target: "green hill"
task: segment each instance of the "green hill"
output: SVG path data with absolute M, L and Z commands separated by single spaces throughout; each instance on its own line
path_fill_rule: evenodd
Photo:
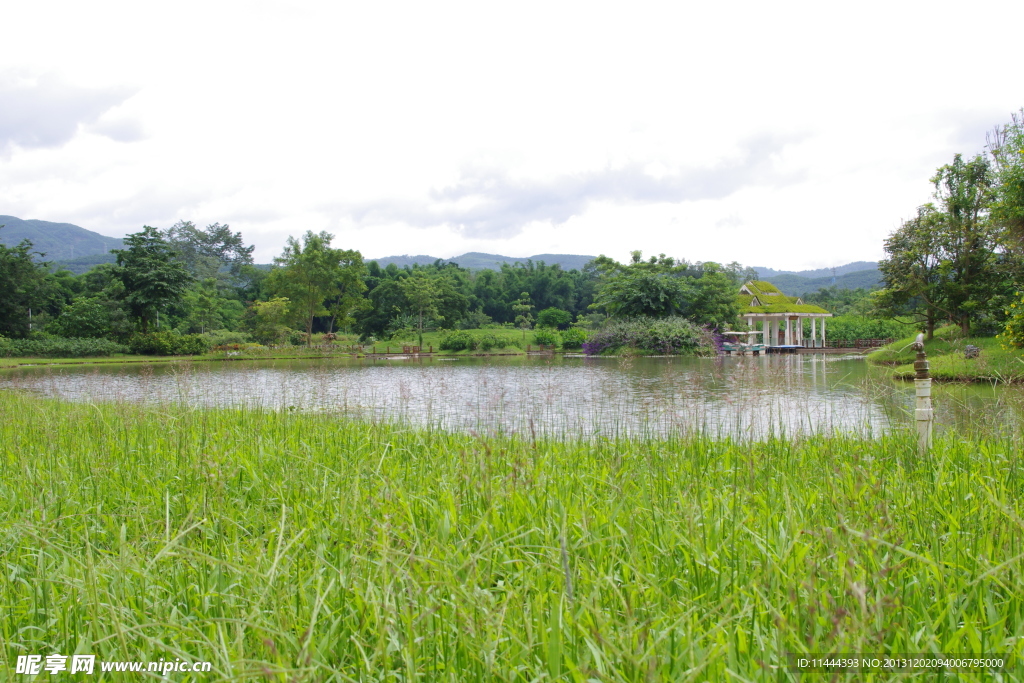
M 767 278 L 784 293 L 789 296 L 800 296 L 809 292 L 814 292 L 833 284 L 831 275 L 825 277 L 809 278 L 794 274 L 780 274 Z M 835 285 L 840 289 L 874 289 L 882 286 L 882 279 L 880 271 L 876 268 L 849 272 L 836 276 Z
M 82 269 L 75 272 L 83 272 L 96 263 L 112 261 L 108 251 L 122 248 L 122 239 L 105 236 L 69 223 L 57 223 L 39 220 L 23 220 L 9 215 L 0 215 L 0 243 L 9 246 L 15 246 L 24 239 L 30 240 L 35 251 L 42 252 L 45 260 L 55 262 L 55 265 L 67 262 Z

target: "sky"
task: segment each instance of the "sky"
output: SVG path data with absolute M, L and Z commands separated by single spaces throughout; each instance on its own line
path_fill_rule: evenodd
M 611 3 L 287 2 L 36 2 L 3 4 L 4 39 L 0 41 L 0 215 L 72 223 L 112 237 L 188 219 L 199 225 L 227 223 L 255 247 L 256 262 L 271 262 L 289 237 L 325 230 L 335 235 L 333 246 L 360 250 L 366 258 L 420 253 L 446 258 L 474 250 L 520 257 L 543 253 L 604 254 L 624 262 L 634 250 L 686 259 L 799 270 L 881 259 L 884 239 L 932 195 L 929 179 L 940 165 L 984 151 L 986 134 L 1024 106 L 1017 28 L 1024 18 L 1024 2 L 651 2 Z

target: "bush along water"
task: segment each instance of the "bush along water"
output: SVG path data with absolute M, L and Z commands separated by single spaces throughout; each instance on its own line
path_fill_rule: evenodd
M 561 340 L 559 334 L 556 330 L 549 328 L 540 328 L 535 331 L 533 341 L 539 345 L 544 345 L 557 346 Z
M 471 351 L 480 350 L 486 352 L 496 349 L 504 349 L 510 347 L 518 348 L 519 344 L 515 340 L 491 333 L 485 333 L 479 336 L 474 335 L 467 331 L 461 330 L 444 333 L 439 344 L 439 349 L 443 351 Z
M 592 333 L 588 340 L 581 344 L 585 354 L 594 355 L 624 349 L 632 349 L 649 353 L 695 355 L 716 355 L 718 346 L 713 328 L 699 326 L 687 319 L 679 316 L 663 318 L 643 317 L 610 321 L 602 330 Z
M 0 337 L 0 357 L 32 357 L 73 358 L 103 356 L 109 356 L 115 353 L 128 353 L 128 347 L 110 340 L 102 338 L 66 338 L 20 339 L 14 340 Z
M 583 343 L 587 341 L 590 335 L 587 330 L 577 327 L 572 327 L 560 333 L 563 349 L 580 349 Z
M 133 335 L 129 341 L 129 348 L 132 353 L 142 355 L 200 355 L 209 351 L 211 344 L 208 338 L 199 334 L 182 335 L 172 331 L 141 333 Z

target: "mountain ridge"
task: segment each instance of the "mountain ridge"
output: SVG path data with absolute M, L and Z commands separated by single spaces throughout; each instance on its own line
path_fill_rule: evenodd
M 57 263 L 76 261 L 84 257 L 107 255 L 110 249 L 119 249 L 124 246 L 121 238 L 109 237 L 70 223 L 59 223 L 34 219 L 25 220 L 9 215 L 0 215 L 0 239 L 1 243 L 13 248 L 24 239 L 29 239 L 33 244 L 33 250 L 44 254 L 43 259 Z
M 77 274 L 85 272 L 97 264 L 114 262 L 114 257 L 109 250 L 123 248 L 123 239 L 103 235 L 70 223 L 61 223 L 32 219 L 25 220 L 9 215 L 0 215 L 0 244 L 15 246 L 24 239 L 32 241 L 34 250 L 45 254 L 44 259 L 52 262 L 55 268 L 65 268 Z M 413 255 L 389 256 L 364 260 L 375 261 L 384 268 L 392 262 L 399 268 L 416 264 L 427 265 L 437 262 L 454 263 L 471 270 L 493 269 L 500 270 L 503 263 L 513 264 L 530 262 L 558 265 L 564 270 L 581 269 L 595 256 L 585 255 L 543 253 L 527 257 L 512 257 L 481 252 L 469 252 L 447 259 L 426 255 Z M 832 285 L 833 268 L 826 268 L 798 271 L 755 267 L 760 279 L 770 280 L 789 296 L 796 296 Z M 877 268 L 877 262 L 857 261 L 835 267 L 835 286 L 845 289 L 861 287 L 870 288 L 881 285 L 881 275 Z

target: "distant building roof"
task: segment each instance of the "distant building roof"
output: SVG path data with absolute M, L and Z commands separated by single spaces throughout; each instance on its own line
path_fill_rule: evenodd
M 740 292 L 737 296 L 737 303 L 741 314 L 757 313 L 768 314 L 803 313 L 825 314 L 830 315 L 827 310 L 817 306 L 805 304 L 800 297 L 792 297 L 784 295 L 777 287 L 766 281 L 749 281 L 740 288 Z

